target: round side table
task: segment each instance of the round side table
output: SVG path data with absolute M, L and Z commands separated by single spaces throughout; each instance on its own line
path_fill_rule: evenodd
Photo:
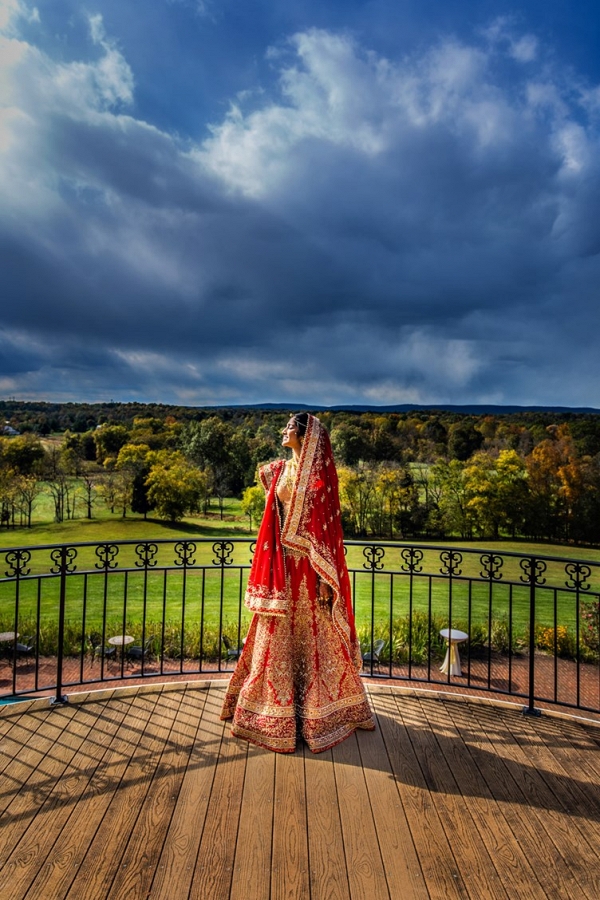
M 445 659 L 440 669 L 443 673 L 458 676 L 462 675 L 458 645 L 468 639 L 468 634 L 462 631 L 455 629 L 441 629 L 440 636 L 447 640 L 448 644 Z

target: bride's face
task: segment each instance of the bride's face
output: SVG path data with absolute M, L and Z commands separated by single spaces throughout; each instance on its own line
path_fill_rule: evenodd
M 282 444 L 284 447 L 288 447 L 299 454 L 301 449 L 301 443 L 298 432 L 298 427 L 294 418 L 291 418 L 283 430 L 282 435 Z

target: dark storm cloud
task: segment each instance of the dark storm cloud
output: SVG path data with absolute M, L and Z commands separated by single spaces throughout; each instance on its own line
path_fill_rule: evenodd
M 233 108 L 202 145 L 171 135 L 126 114 L 135 79 L 96 16 L 90 27 L 101 56 L 95 63 L 59 65 L 28 44 L 5 41 L 4 70 L 12 113 L 0 123 L 0 251 L 4 331 L 0 336 L 0 386 L 10 394 L 152 399 L 197 403 L 278 400 L 317 402 L 509 402 L 596 405 L 600 370 L 592 339 L 598 324 L 596 290 L 600 244 L 600 175 L 591 94 L 552 72 L 533 39 L 500 31 L 473 46 L 447 40 L 399 64 L 366 51 L 346 36 L 316 30 L 297 35 L 272 63 L 279 67 L 280 87 L 253 109 Z

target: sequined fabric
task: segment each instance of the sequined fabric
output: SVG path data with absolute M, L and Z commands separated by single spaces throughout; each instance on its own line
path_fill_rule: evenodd
M 348 737 L 356 728 L 373 730 L 374 724 L 362 682 L 344 641 L 333 623 L 330 604 L 323 606 L 317 601 L 318 592 L 317 575 L 305 555 L 285 554 L 287 615 L 255 614 L 240 658 L 228 688 L 221 718 L 233 718 L 232 734 L 277 752 L 293 752 L 300 736 L 314 753 L 326 750 Z

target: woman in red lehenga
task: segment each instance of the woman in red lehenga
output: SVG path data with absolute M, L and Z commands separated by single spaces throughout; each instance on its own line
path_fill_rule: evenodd
M 255 612 L 240 659 L 228 687 L 221 718 L 233 718 L 232 734 L 274 751 L 294 752 L 298 731 L 313 752 L 324 751 L 345 739 L 357 728 L 373 730 L 374 722 L 359 674 L 361 659 L 351 604 L 350 585 L 344 552 L 336 470 L 327 432 L 316 417 L 303 413 L 291 418 L 283 433 L 282 445 L 292 449 L 292 458 L 264 465 L 259 472 L 267 497 L 245 598 L 246 605 Z

